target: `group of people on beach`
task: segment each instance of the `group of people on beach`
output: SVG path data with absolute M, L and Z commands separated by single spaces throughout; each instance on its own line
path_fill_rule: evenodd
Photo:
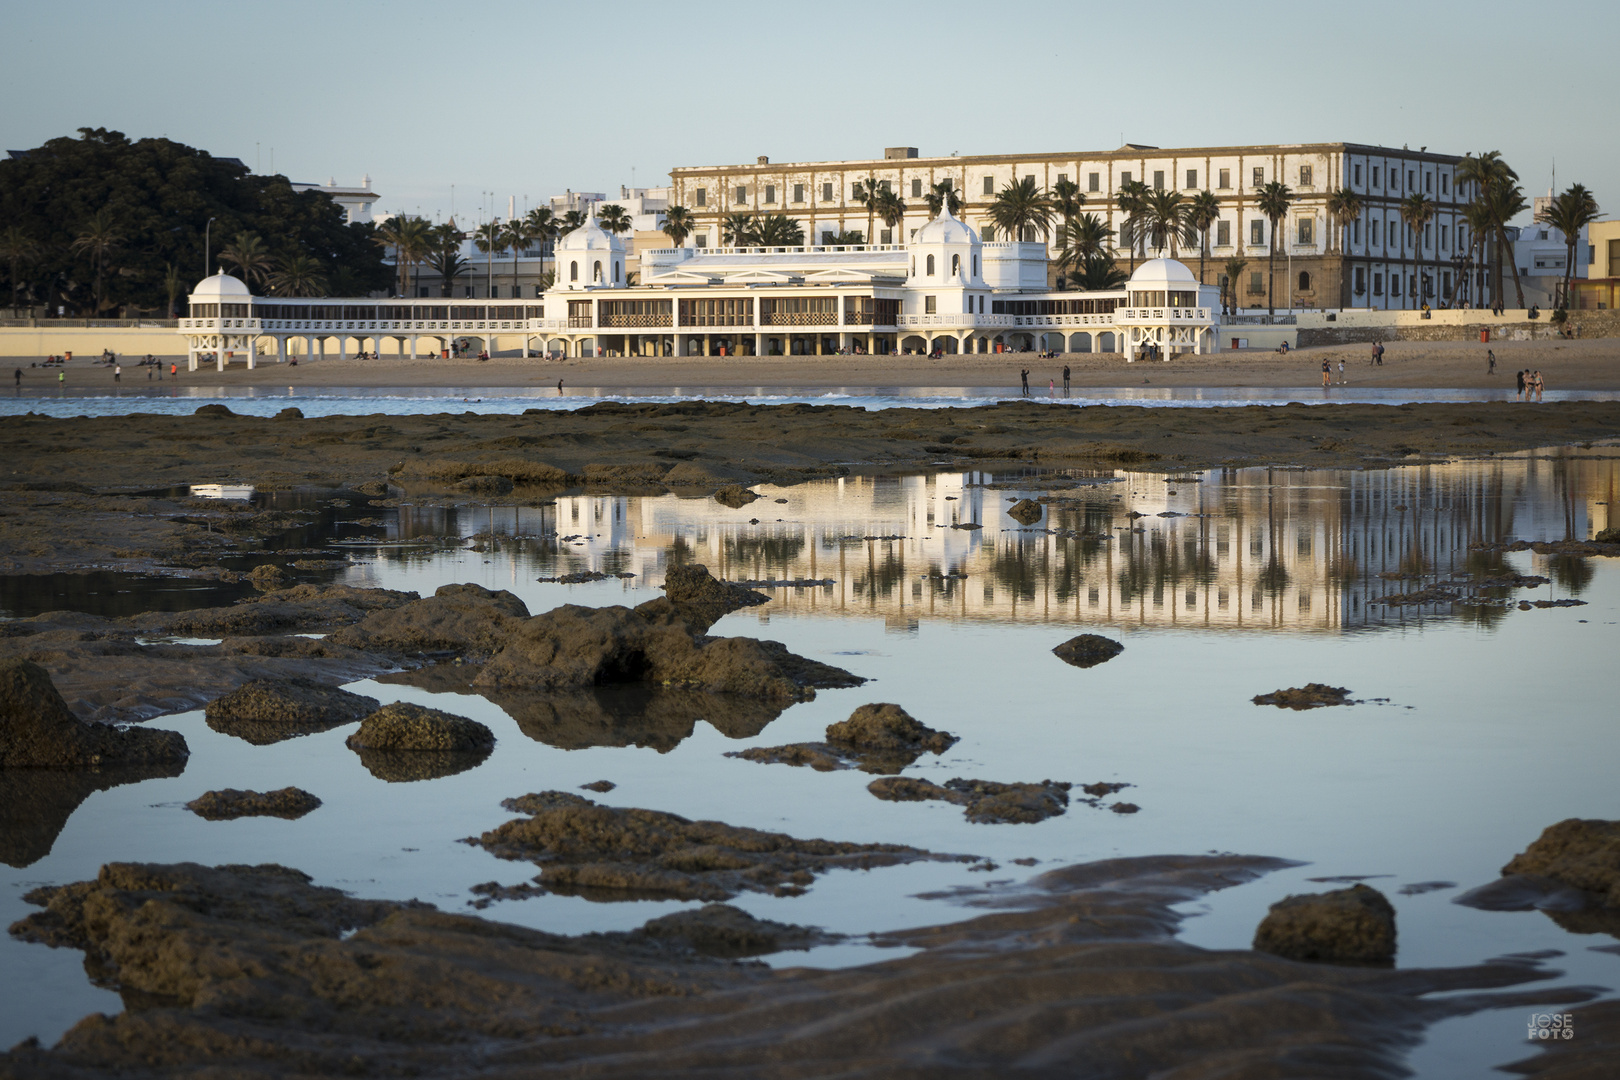
M 1029 369 L 1020 369 L 1021 391 L 1021 397 L 1031 397 L 1029 381 Z M 1062 390 L 1066 397 L 1070 391 L 1071 381 L 1071 369 L 1067 364 L 1062 369 Z M 1049 378 L 1049 396 L 1055 396 L 1057 389 L 1056 378 Z
M 1519 370 L 1516 375 L 1517 395 L 1517 400 L 1541 402 L 1544 390 L 1544 381 L 1540 369 L 1532 370 Z

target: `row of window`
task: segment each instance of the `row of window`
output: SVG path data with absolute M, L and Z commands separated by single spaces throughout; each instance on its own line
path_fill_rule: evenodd
M 1123 302 L 1120 298 L 1106 298 L 1062 300 L 991 300 L 991 313 L 1019 316 L 1081 314 L 1110 314 Z
M 389 304 L 367 305 L 347 305 L 292 303 L 285 304 L 267 301 L 251 304 L 251 317 L 266 320 L 299 321 L 371 321 L 518 320 L 544 317 L 544 308 L 540 305 L 430 304 L 414 305 Z M 250 306 L 246 304 L 193 304 L 190 309 L 192 318 L 245 318 L 250 316 Z

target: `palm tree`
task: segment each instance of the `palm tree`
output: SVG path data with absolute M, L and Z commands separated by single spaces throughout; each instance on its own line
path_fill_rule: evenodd
M 866 244 L 865 235 L 859 230 L 840 230 L 830 236 L 829 244 L 833 246 L 860 246 Z
M 13 225 L 0 232 L 0 257 L 6 260 L 9 266 L 9 275 L 12 288 L 12 308 L 17 309 L 22 282 L 19 267 L 37 261 L 43 249 L 41 245 L 18 226 Z
M 177 264 L 169 263 L 166 267 L 164 286 L 167 297 L 167 306 L 165 310 L 165 318 L 176 318 L 178 297 L 185 289 L 185 278 Z
M 430 247 L 430 236 L 433 226 L 423 216 L 403 215 L 392 218 L 377 228 L 374 234 L 375 242 L 387 249 L 392 247 L 398 276 L 398 295 L 404 296 L 412 293 L 413 269 L 422 262 Z
M 1171 190 L 1154 190 L 1147 193 L 1144 210 L 1145 233 L 1152 246 L 1161 252 L 1168 245 L 1171 258 L 1177 258 L 1177 241 L 1193 242 L 1196 234 L 1189 224 L 1189 207 L 1181 193 Z
M 1571 285 L 1575 263 L 1575 251 L 1581 230 L 1598 219 L 1600 211 L 1594 196 L 1584 185 L 1576 184 L 1554 198 L 1537 220 L 1558 229 L 1564 236 L 1567 253 L 1561 308 L 1568 309 Z
M 1433 218 L 1437 209 L 1435 202 L 1422 192 L 1414 192 L 1402 200 L 1399 207 L 1400 215 L 1414 235 L 1414 259 L 1417 287 L 1415 297 L 1411 297 L 1414 307 L 1420 307 L 1424 302 L 1425 293 L 1422 262 L 1424 229 Z
M 1056 214 L 1062 218 L 1062 224 L 1059 228 L 1060 232 L 1079 215 L 1085 203 L 1086 199 L 1078 184 L 1065 178 L 1056 182 L 1052 189 L 1053 203 Z
M 1271 230 L 1268 258 L 1268 315 L 1274 318 L 1274 268 L 1279 224 L 1289 211 L 1292 201 L 1292 192 L 1282 181 L 1273 180 L 1262 188 L 1257 199 L 1257 208 L 1269 219 Z
M 748 247 L 754 245 L 754 225 L 752 216 L 745 212 L 735 212 L 726 215 L 722 220 L 722 242 L 725 246 L 736 247 Z
M 1470 290 L 1471 299 L 1476 307 L 1481 306 L 1485 290 L 1485 276 L 1487 272 L 1488 255 L 1487 246 L 1491 236 L 1492 225 L 1489 205 L 1475 198 L 1462 208 L 1462 217 L 1469 230 L 1469 242 L 1468 249 L 1471 255 L 1477 251 L 1476 268 L 1476 287 Z
M 1511 253 L 1511 245 L 1506 234 L 1507 223 L 1527 208 L 1516 172 L 1503 160 L 1498 150 L 1464 157 L 1455 169 L 1455 182 L 1461 185 L 1473 185 L 1475 192 L 1474 200 L 1482 205 L 1482 215 L 1495 239 L 1496 249 L 1493 290 L 1493 297 L 1500 298 L 1502 290 L 1502 264 L 1504 257 Z M 1516 259 L 1511 259 L 1509 264 L 1512 269 L 1519 308 L 1526 307 Z
M 104 283 L 107 257 L 118 249 L 124 238 L 111 206 L 104 206 L 88 219 L 69 247 L 73 252 L 89 255 L 95 265 L 95 312 L 99 314 L 105 308 Z
M 1055 206 L 1050 194 L 1040 190 L 1036 185 L 1033 177 L 1026 177 L 1021 180 L 1009 183 L 995 198 L 989 209 L 989 217 L 997 229 L 1008 235 L 1015 241 L 1022 241 L 1026 234 L 1039 236 L 1043 241 L 1050 232 Z
M 754 225 L 751 239 L 755 244 L 765 247 L 780 247 L 803 246 L 804 234 L 800 221 L 788 217 L 784 214 L 774 214 L 761 217 Z
M 1086 257 L 1069 276 L 1069 283 L 1078 289 L 1088 291 L 1100 291 L 1115 290 L 1124 286 L 1128 279 L 1127 275 L 1117 267 L 1113 254 L 1106 250 Z
M 869 176 L 865 179 L 856 181 L 852 193 L 855 201 L 864 204 L 868 211 L 868 226 L 866 237 L 874 235 L 875 220 L 877 215 L 878 203 L 882 192 L 886 190 L 885 184 L 873 176 Z
M 939 216 L 942 207 L 948 206 L 951 214 L 955 216 L 959 215 L 963 204 L 961 197 L 956 191 L 950 178 L 946 178 L 932 185 L 924 198 L 930 218 Z
M 1191 199 L 1187 208 L 1187 221 L 1189 228 L 1200 235 L 1200 260 L 1199 279 L 1200 285 L 1204 284 L 1206 259 L 1208 254 L 1209 240 L 1208 236 L 1209 230 L 1220 218 L 1220 206 L 1217 196 L 1206 188 Z
M 262 283 L 267 280 L 272 267 L 272 259 L 261 238 L 256 233 L 240 232 L 219 253 L 220 260 L 234 265 L 242 279 L 248 283 Z
M 440 296 L 452 297 L 454 280 L 468 269 L 468 261 L 461 256 L 461 246 L 465 236 L 457 229 L 452 221 L 431 230 L 425 261 L 441 277 Z
M 897 230 L 903 222 L 907 206 L 898 195 L 888 188 L 883 188 L 874 201 L 877 216 L 890 230 Z M 899 237 L 899 242 L 904 244 L 904 237 Z
M 320 261 L 307 253 L 294 251 L 284 256 L 277 263 L 277 269 L 270 275 L 269 282 L 272 294 L 278 296 L 301 297 L 321 296 L 327 288 L 327 281 Z
M 1115 202 L 1123 218 L 1119 231 L 1120 238 L 1128 244 L 1131 269 L 1133 274 L 1138 246 L 1141 242 L 1141 225 L 1144 218 L 1149 188 L 1142 181 L 1130 181 L 1122 184 Z
M 671 206 L 666 210 L 664 223 L 661 227 L 676 248 L 682 247 L 695 228 L 695 222 L 691 213 L 686 207 L 678 206 Z
M 1238 281 L 1247 264 L 1247 260 L 1241 257 L 1234 257 L 1226 260 L 1223 267 L 1226 286 L 1223 290 L 1223 303 L 1231 314 L 1235 314 L 1238 309 Z
M 1060 271 L 1071 271 L 1068 280 L 1072 282 L 1078 280 L 1077 274 L 1083 275 L 1087 264 L 1096 257 L 1109 255 L 1113 231 L 1097 214 L 1085 214 L 1067 221 L 1062 225 L 1058 236 L 1059 248 L 1058 267 Z
M 554 239 L 557 233 L 558 223 L 552 211 L 547 207 L 536 207 L 528 212 L 524 220 L 526 226 L 530 233 L 531 239 L 543 242 Z
M 512 288 L 512 299 L 519 298 L 518 272 L 518 262 L 520 254 L 534 239 L 526 219 L 513 219 L 505 223 L 502 232 L 502 236 L 512 253 L 513 263 Z
M 474 232 L 474 245 L 480 251 L 486 254 L 486 272 L 490 282 L 490 293 L 493 294 L 492 279 L 492 270 L 493 258 L 496 254 L 504 253 L 508 246 L 504 231 L 498 222 L 492 221 L 480 226 Z
M 597 213 L 598 222 L 605 231 L 617 235 L 630 231 L 633 226 L 632 220 L 623 207 L 617 204 L 607 204 L 598 208 Z
M 1348 233 L 1351 223 L 1359 219 L 1363 210 L 1360 196 L 1350 187 L 1342 187 L 1330 193 L 1326 203 L 1326 210 L 1337 226 L 1338 234 L 1335 240 L 1342 255 L 1346 251 L 1348 242 Z

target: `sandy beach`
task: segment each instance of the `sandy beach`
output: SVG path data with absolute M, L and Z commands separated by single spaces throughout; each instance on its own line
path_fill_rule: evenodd
M 1061 390 L 1063 366 L 1069 365 L 1073 387 L 1297 387 L 1320 386 L 1322 360 L 1329 361 L 1336 384 L 1342 359 L 1345 382 L 1354 387 L 1493 389 L 1512 388 L 1515 370 L 1540 369 L 1548 390 L 1620 390 L 1620 339 L 1592 339 L 1571 341 L 1479 342 L 1389 342 L 1383 366 L 1370 366 L 1371 347 L 1362 344 L 1301 349 L 1285 354 L 1233 350 L 1206 356 L 1184 356 L 1165 363 L 1126 363 L 1120 355 L 1076 354 L 1041 360 L 1033 354 L 952 356 L 936 361 L 919 356 L 605 358 L 552 361 L 501 356 L 488 361 L 395 357 L 304 360 L 295 367 L 268 359 L 251 372 L 240 362 L 221 374 L 211 366 L 187 373 L 181 356 L 180 384 L 205 386 L 530 387 L 553 385 L 561 378 L 565 387 L 650 388 L 728 388 L 1003 387 L 1017 385 L 1020 369 L 1028 367 L 1032 391 L 1045 393 L 1050 379 Z M 75 358 L 66 369 L 72 385 L 113 383 L 113 372 L 94 358 Z M 20 363 L 25 388 L 57 384 L 57 369 L 30 368 L 26 360 Z M 146 373 L 129 359 L 124 368 L 123 385 L 136 387 L 147 382 Z M 1487 349 L 1497 356 L 1496 374 L 1488 374 Z

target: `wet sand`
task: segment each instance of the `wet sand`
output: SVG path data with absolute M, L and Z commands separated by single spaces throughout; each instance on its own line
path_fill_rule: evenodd
M 1620 338 L 1567 341 L 1428 342 L 1390 341 L 1383 366 L 1370 366 L 1371 346 L 1361 344 L 1300 349 L 1286 355 L 1255 351 L 1229 351 L 1207 356 L 1184 356 L 1165 363 L 1127 363 L 1119 355 L 1073 354 L 1045 361 L 1030 354 L 949 356 L 935 362 L 922 356 L 718 357 L 573 359 L 550 361 L 501 355 L 489 361 L 397 358 L 304 360 L 295 367 L 268 360 L 251 372 L 240 361 L 221 374 L 210 365 L 194 373 L 181 370 L 178 383 L 189 386 L 303 386 L 504 388 L 553 386 L 560 377 L 567 387 L 654 388 L 675 386 L 728 388 L 1003 387 L 1017 385 L 1019 369 L 1029 367 L 1031 387 L 1044 394 L 1049 378 L 1061 389 L 1063 365 L 1069 365 L 1074 387 L 1160 386 L 1165 387 L 1320 387 L 1322 360 L 1328 359 L 1338 380 L 1337 361 L 1344 359 L 1346 381 L 1351 387 L 1512 389 L 1515 371 L 1525 368 L 1541 370 L 1548 390 L 1620 390 Z M 111 369 L 77 358 L 67 370 L 71 386 L 114 384 Z M 57 385 L 55 370 L 31 369 L 23 362 L 24 386 L 37 389 Z M 144 370 L 126 364 L 122 386 L 135 389 L 147 384 Z M 1487 374 L 1487 348 L 1497 355 L 1497 373 Z

